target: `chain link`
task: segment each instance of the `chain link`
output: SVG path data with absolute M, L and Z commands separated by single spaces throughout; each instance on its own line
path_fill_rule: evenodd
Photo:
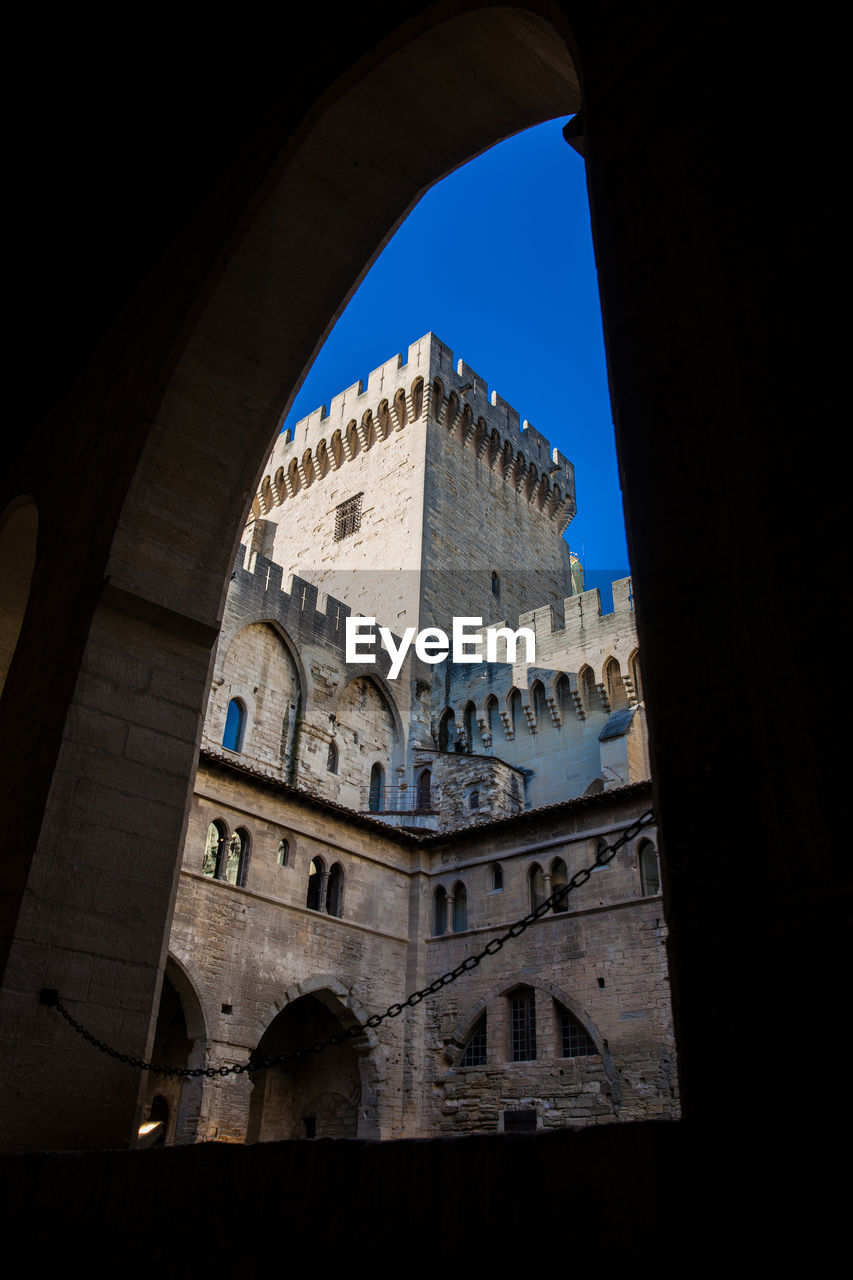
M 495 955 L 511 940 L 519 937 L 535 922 L 553 910 L 565 910 L 570 892 L 587 882 L 596 869 L 609 865 L 621 848 L 644 828 L 654 822 L 654 813 L 649 809 L 625 830 L 613 844 L 602 842 L 593 864 L 575 872 L 565 885 L 559 886 L 550 896 L 501 934 L 489 941 L 481 951 L 470 956 L 423 988 L 408 995 L 404 1001 L 392 1003 L 383 1013 L 370 1015 L 363 1024 L 356 1023 L 344 1031 L 296 1050 L 288 1051 L 271 1058 L 257 1056 L 257 1050 L 253 1051 L 247 1062 L 216 1068 L 186 1068 L 153 1064 L 114 1049 L 82 1026 L 64 1006 L 58 996 L 50 1001 L 70 1026 L 92 1046 L 123 1064 L 158 1075 L 174 1078 L 223 1077 L 266 1069 L 296 1061 L 309 1054 L 316 1054 L 362 1035 L 366 1029 L 375 1029 L 385 1021 L 395 1018 L 479 966 L 486 957 Z

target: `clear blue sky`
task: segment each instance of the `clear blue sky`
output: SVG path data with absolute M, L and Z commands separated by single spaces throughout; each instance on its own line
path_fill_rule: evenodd
M 582 552 L 589 582 L 595 570 L 627 570 L 628 562 L 613 436 L 583 162 L 560 136 L 565 119 L 549 122 L 503 142 L 447 177 L 423 197 L 373 266 L 337 324 L 303 384 L 285 424 L 289 426 L 399 352 L 405 356 L 409 344 L 431 329 L 510 403 L 575 464 L 578 513 L 565 535 L 573 551 Z

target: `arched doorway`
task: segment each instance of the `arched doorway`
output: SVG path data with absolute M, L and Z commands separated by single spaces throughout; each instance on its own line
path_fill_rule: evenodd
M 157 1065 L 184 1069 L 206 1067 L 206 1040 L 205 1023 L 200 1003 L 192 983 L 183 968 L 170 956 L 167 960 L 158 1009 L 155 1034 L 150 1060 Z M 139 1145 L 179 1145 L 196 1141 L 203 1091 L 202 1078 L 186 1078 L 148 1073 L 139 1132 Z
M 360 1105 L 362 1100 L 362 1072 L 354 1040 L 349 1039 L 320 1053 L 308 1053 L 291 1063 L 259 1071 L 254 1074 L 247 1138 L 248 1142 L 327 1137 L 350 1138 L 358 1137 Z M 273 1058 L 280 1054 L 297 1050 L 336 1035 L 355 1022 L 330 992 L 320 991 L 299 998 L 284 1008 L 271 1023 L 258 1045 L 257 1056 Z

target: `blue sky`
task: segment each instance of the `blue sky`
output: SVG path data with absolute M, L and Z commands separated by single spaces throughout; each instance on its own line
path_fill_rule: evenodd
M 409 344 L 431 329 L 463 359 L 575 464 L 578 513 L 565 535 L 572 549 L 582 554 L 589 580 L 595 570 L 627 570 L 628 560 L 614 446 L 583 162 L 560 136 L 565 117 L 510 138 L 448 176 L 422 198 L 375 263 L 344 312 L 304 382 L 284 425 L 291 425 L 400 351 L 405 356 Z

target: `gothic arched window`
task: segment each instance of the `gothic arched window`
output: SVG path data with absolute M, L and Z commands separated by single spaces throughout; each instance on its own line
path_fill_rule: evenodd
M 249 843 L 248 831 L 240 827 L 232 835 L 228 843 L 224 872 L 220 869 L 220 875 L 229 883 L 240 886 L 245 885 L 245 878 L 248 865 Z
M 440 886 L 435 891 L 433 903 L 433 935 L 440 936 L 446 932 L 447 924 L 447 895 L 445 889 Z
M 223 736 L 222 745 L 227 749 L 239 753 L 242 749 L 245 729 L 246 713 L 245 706 L 240 699 L 234 698 L 229 702 L 227 711 L 225 728 Z
M 567 866 L 563 859 L 558 858 L 553 861 L 551 868 L 551 890 L 552 894 L 556 891 L 567 886 L 568 882 Z M 557 913 L 565 912 L 568 908 L 568 893 L 555 900 L 553 911 Z
M 660 874 L 656 849 L 650 841 L 644 841 L 641 845 L 639 851 L 639 864 L 641 880 L 641 889 L 644 896 L 652 896 L 660 893 Z
M 456 736 L 455 717 L 453 710 L 448 707 L 442 715 L 439 724 L 439 749 L 443 751 L 447 751 L 451 749 L 455 741 Z
M 475 745 L 476 719 L 476 712 L 474 703 L 469 701 L 466 705 L 464 713 L 464 721 L 468 750 L 473 752 Z
M 202 864 L 202 875 L 211 878 L 216 878 L 218 873 L 227 838 L 227 830 L 224 823 L 218 820 L 209 824 Z
M 384 805 L 384 771 L 379 763 L 374 763 L 371 769 L 368 803 L 369 812 L 382 812 Z
M 322 858 L 318 857 L 311 861 L 309 869 L 309 875 L 306 905 L 309 909 L 320 911 L 322 903 L 322 891 L 325 872 L 325 865 Z
M 467 892 L 462 882 L 457 882 L 453 890 L 453 911 L 452 926 L 454 934 L 467 929 Z
M 342 917 L 343 883 L 343 869 L 340 863 L 334 863 L 330 869 L 327 882 L 326 899 L 326 912 L 331 916 Z
M 338 751 L 334 742 L 330 742 L 328 747 L 327 764 L 327 771 L 333 774 L 338 773 Z
M 425 768 L 419 776 L 417 786 L 417 810 L 422 811 L 428 810 L 432 807 L 431 784 L 431 771 Z
M 530 909 L 534 910 L 544 902 L 546 895 L 544 874 L 541 867 L 537 864 L 533 864 L 530 868 L 528 874 Z

